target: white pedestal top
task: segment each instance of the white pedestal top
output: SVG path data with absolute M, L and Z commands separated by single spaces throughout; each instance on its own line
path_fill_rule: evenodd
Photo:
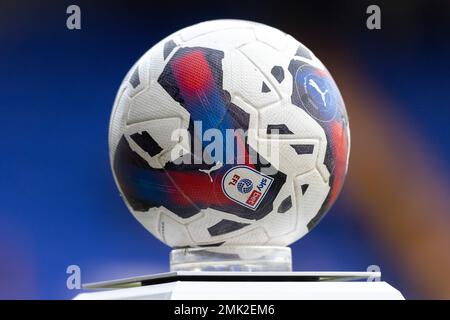
M 91 300 L 104 299 L 131 299 L 198 300 L 283 300 L 334 299 L 338 300 L 349 299 L 384 299 L 391 300 L 404 299 L 401 293 L 386 282 L 373 280 L 378 280 L 381 276 L 379 272 L 171 272 L 165 273 L 89 284 L 82 286 L 86 289 L 105 290 L 78 294 L 74 299 L 87 299 Z

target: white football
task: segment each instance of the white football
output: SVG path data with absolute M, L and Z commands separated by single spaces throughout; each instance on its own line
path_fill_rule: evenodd
M 130 211 L 158 239 L 172 247 L 184 247 L 242 245 L 287 245 L 299 239 L 315 226 L 335 201 L 343 184 L 347 170 L 350 145 L 348 118 L 340 92 L 328 71 L 309 49 L 289 35 L 263 24 L 236 20 L 218 20 L 205 22 L 180 30 L 155 45 L 140 58 L 125 77 L 117 94 L 111 116 L 109 136 L 110 157 L 116 183 Z

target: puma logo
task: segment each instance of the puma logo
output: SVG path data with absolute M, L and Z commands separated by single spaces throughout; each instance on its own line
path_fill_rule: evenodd
M 199 169 L 199 171 L 204 173 L 208 174 L 209 177 L 211 182 L 213 182 L 213 180 L 211 176 L 211 172 L 220 169 L 223 165 L 219 160 L 214 166 L 209 169 Z
M 308 83 L 320 94 L 325 107 L 327 106 L 325 96 L 328 92 L 328 89 L 326 89 L 323 93 L 321 90 L 318 85 L 313 79 L 309 79 Z

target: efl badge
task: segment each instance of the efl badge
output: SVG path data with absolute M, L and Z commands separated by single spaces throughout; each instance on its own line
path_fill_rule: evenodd
M 246 166 L 238 166 L 227 171 L 222 180 L 222 188 L 225 194 L 229 199 L 253 210 L 256 210 L 268 191 L 273 181 L 273 178 L 262 174 L 259 172 Z

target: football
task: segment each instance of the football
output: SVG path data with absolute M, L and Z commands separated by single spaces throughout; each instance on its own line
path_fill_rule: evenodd
M 158 239 L 172 247 L 263 245 L 286 246 L 299 239 L 315 226 L 334 203 L 342 187 L 347 172 L 350 144 L 348 119 L 342 97 L 329 72 L 311 51 L 291 36 L 271 27 L 253 22 L 234 20 L 217 20 L 200 23 L 172 34 L 148 50 L 129 71 L 118 90 L 111 116 L 109 134 L 110 159 L 116 183 L 127 206 L 136 219 Z

